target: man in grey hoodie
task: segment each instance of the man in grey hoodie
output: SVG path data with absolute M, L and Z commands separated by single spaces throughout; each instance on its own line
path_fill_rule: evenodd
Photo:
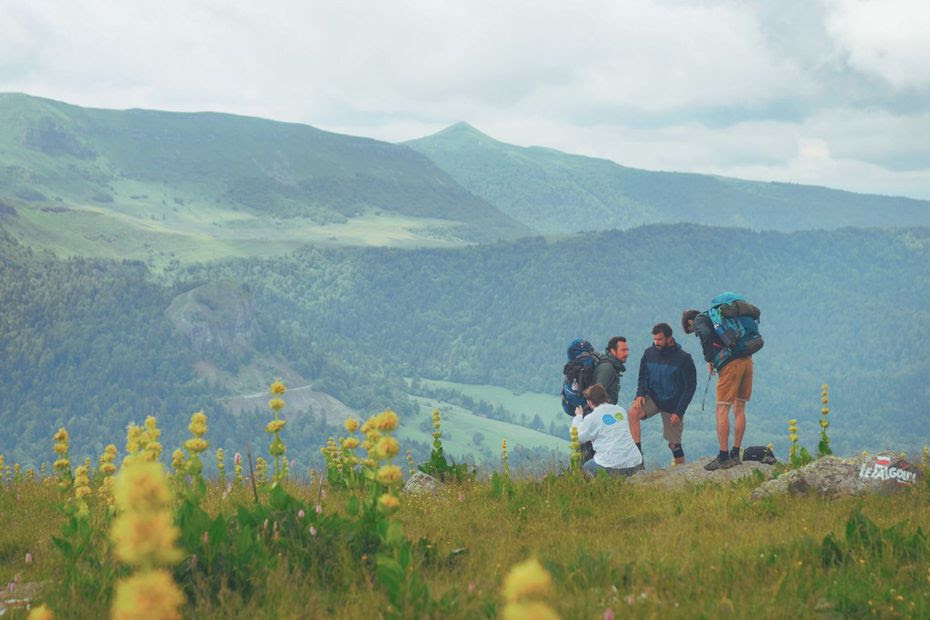
M 625 337 L 621 336 L 615 336 L 610 339 L 605 352 L 595 369 L 594 383 L 602 385 L 606 392 L 608 403 L 616 405 L 618 401 L 620 382 L 620 378 L 625 370 L 624 363 L 628 360 L 629 347 Z

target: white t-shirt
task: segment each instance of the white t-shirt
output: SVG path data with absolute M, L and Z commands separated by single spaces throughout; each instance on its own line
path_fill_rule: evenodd
M 578 437 L 580 442 L 591 441 L 595 452 L 594 461 L 600 466 L 612 468 L 625 468 L 634 467 L 642 463 L 642 454 L 636 446 L 629 429 L 626 410 L 619 406 L 604 402 L 583 418 L 575 416 L 572 421 L 572 426 L 578 428 Z

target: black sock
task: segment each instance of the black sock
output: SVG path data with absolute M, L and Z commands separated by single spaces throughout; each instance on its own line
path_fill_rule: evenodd
M 718 457 L 721 461 L 723 460 L 727 460 L 729 457 L 729 453 L 725 450 L 720 450 L 718 456 Z
M 731 456 L 736 457 L 738 457 L 740 453 L 740 447 L 738 446 L 734 446 L 731 450 L 730 452 Z
M 642 455 L 642 451 L 641 442 L 635 442 L 636 447 L 638 448 Z

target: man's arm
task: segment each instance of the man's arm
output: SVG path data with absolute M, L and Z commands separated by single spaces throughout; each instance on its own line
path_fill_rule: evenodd
M 594 382 L 606 388 L 612 379 L 613 370 L 613 366 L 609 360 L 604 359 L 598 363 L 595 369 Z
M 678 413 L 679 417 L 683 417 L 694 395 L 696 388 L 696 369 L 692 358 L 690 354 L 685 354 L 682 367 L 684 386 L 674 413 Z
M 595 429 L 597 428 L 594 422 L 594 416 L 586 416 L 576 415 L 572 421 L 572 426 L 578 428 L 578 438 L 579 442 L 583 443 L 591 441 L 596 437 Z
M 703 313 L 696 316 L 693 323 L 693 328 L 700 340 L 705 361 L 708 362 L 713 362 L 715 352 L 713 344 L 714 338 L 714 333 L 713 326 L 706 314 Z

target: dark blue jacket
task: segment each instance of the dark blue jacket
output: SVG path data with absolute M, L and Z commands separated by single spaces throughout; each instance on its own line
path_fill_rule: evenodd
M 691 355 L 685 351 L 676 343 L 659 350 L 654 345 L 645 350 L 641 360 L 638 381 L 637 396 L 649 396 L 656 404 L 660 411 L 677 414 L 683 416 L 694 394 L 696 387 L 696 369 Z

